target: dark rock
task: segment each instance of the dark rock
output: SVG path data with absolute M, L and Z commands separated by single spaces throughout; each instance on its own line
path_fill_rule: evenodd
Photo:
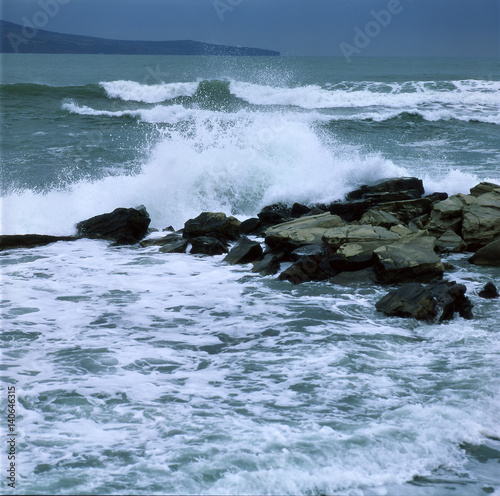
M 407 283 L 389 293 L 376 303 L 377 310 L 391 316 L 410 317 L 430 322 L 438 322 L 453 318 L 455 311 L 464 318 L 468 319 L 472 318 L 472 304 L 465 294 L 466 286 L 453 282 L 443 281 L 436 284 L 431 284 L 425 287 L 417 283 Z
M 317 244 L 305 245 L 300 247 L 294 250 L 290 253 L 288 258 L 293 261 L 296 261 L 305 256 L 315 256 L 324 257 L 330 255 L 334 253 L 329 247 L 324 244 L 315 243 Z
M 358 189 L 347 194 L 346 197 L 347 200 L 356 200 L 370 198 L 375 198 L 385 201 L 396 201 L 420 198 L 424 194 L 424 190 L 422 180 L 414 177 L 408 178 L 394 178 L 381 180 L 369 186 L 365 185 Z M 383 198 L 388 198 L 387 200 L 383 200 Z
M 244 264 L 254 262 L 262 256 L 263 252 L 260 243 L 253 241 L 243 236 L 232 248 L 224 259 L 224 261 L 230 264 Z
M 55 236 L 35 234 L 26 234 L 24 235 L 0 235 L 0 251 L 11 249 L 24 248 L 31 248 L 39 246 L 44 246 L 55 242 L 64 241 L 74 241 L 81 238 L 74 236 Z
M 137 208 L 117 208 L 112 212 L 96 216 L 81 222 L 77 224 L 78 235 L 84 237 L 94 239 L 104 239 L 115 242 L 117 244 L 134 244 L 142 240 L 147 233 L 151 220 L 145 208 L 141 206 Z
M 433 201 L 426 197 L 410 200 L 389 202 L 378 205 L 378 209 L 389 213 L 400 219 L 401 223 L 407 224 L 415 219 L 427 214 L 427 215 L 431 213 Z
M 484 287 L 479 293 L 478 295 L 483 298 L 487 299 L 491 299 L 496 298 L 500 296 L 496 287 L 492 282 L 488 282 Z
M 370 209 L 364 214 L 360 220 L 360 224 L 376 226 L 381 226 L 387 229 L 400 224 L 400 220 L 395 217 L 389 213 L 382 210 L 374 209 Z
M 258 215 L 258 217 L 262 222 L 264 224 L 268 226 L 279 224 L 287 221 L 292 218 L 291 209 L 288 205 L 282 203 L 272 204 L 274 205 L 265 206 Z
M 500 237 L 485 246 L 481 248 L 470 258 L 469 257 L 469 262 L 476 265 L 487 266 L 500 266 Z
M 186 221 L 183 231 L 183 237 L 188 239 L 204 236 L 215 237 L 222 241 L 229 240 L 236 241 L 239 237 L 239 229 L 241 222 L 232 216 L 228 217 L 223 213 L 203 212 L 197 218 Z
M 163 253 L 186 253 L 187 248 L 189 244 L 189 241 L 181 237 L 177 240 L 167 244 L 161 247 L 159 251 Z
M 172 233 L 168 235 L 161 238 L 145 239 L 140 242 L 140 247 L 158 246 L 162 246 L 176 242 L 182 239 L 182 236 L 177 234 Z
M 447 193 L 443 192 L 434 192 L 434 193 L 427 195 L 424 197 L 430 199 L 433 203 L 446 200 L 449 196 Z
M 434 251 L 436 239 L 432 237 L 420 237 L 407 242 L 402 242 L 380 247 L 374 251 L 374 262 L 375 271 L 380 282 L 389 284 L 413 281 L 424 282 L 428 282 L 434 279 L 443 277 L 444 267 L 440 259 Z
M 355 271 L 348 271 L 342 272 L 329 279 L 330 283 L 343 286 L 349 286 L 355 284 L 371 284 L 376 282 L 376 276 L 372 266 L 364 269 Z
M 259 273 L 264 276 L 276 274 L 280 269 L 280 257 L 271 253 L 267 253 L 261 260 L 254 262 L 252 272 Z
M 331 269 L 328 258 L 317 256 L 304 256 L 284 271 L 279 276 L 279 280 L 285 280 L 295 284 L 313 281 L 322 281 L 327 279 L 336 275 L 337 271 Z
M 481 195 L 477 198 L 470 196 L 475 201 L 469 202 L 464 211 L 462 230 L 462 237 L 466 243 L 469 250 L 475 251 L 493 241 L 500 236 L 500 188 L 497 188 L 492 191 Z
M 311 212 L 311 208 L 305 205 L 299 203 L 295 203 L 292 205 L 291 212 L 291 216 L 295 218 L 298 218 Z
M 465 250 L 466 246 L 462 238 L 452 230 L 448 230 L 438 239 L 436 243 L 436 247 L 439 252 L 446 253 L 459 253 Z
M 214 237 L 206 236 L 200 236 L 190 240 L 192 247 L 190 253 L 193 254 L 220 255 L 228 253 L 227 245 L 218 239 Z
M 239 230 L 240 234 L 256 234 L 256 235 L 261 233 L 261 229 L 263 225 L 261 220 L 257 218 L 251 218 L 241 222 Z
M 500 185 L 494 184 L 496 183 L 486 182 L 482 182 L 470 189 L 470 194 L 473 196 L 478 197 L 482 195 L 483 194 L 488 193 L 500 188 Z

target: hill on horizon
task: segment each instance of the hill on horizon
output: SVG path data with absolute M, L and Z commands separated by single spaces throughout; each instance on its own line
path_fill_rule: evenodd
M 213 44 L 190 40 L 156 41 L 117 40 L 59 33 L 23 26 L 0 19 L 0 53 L 78 54 L 102 54 L 167 55 L 206 55 L 229 56 L 279 56 L 280 52 L 264 49 Z

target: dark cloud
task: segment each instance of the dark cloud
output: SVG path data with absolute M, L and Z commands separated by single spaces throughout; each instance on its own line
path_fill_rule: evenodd
M 381 0 L 0 0 L 2 18 L 22 24 L 45 11 L 49 12 L 45 29 L 54 31 L 120 39 L 164 40 L 173 39 L 193 39 L 202 41 L 276 49 L 285 54 L 306 55 L 342 55 L 344 50 L 354 50 L 353 55 L 420 56 L 498 56 L 500 44 L 500 2 L 495 0 Z

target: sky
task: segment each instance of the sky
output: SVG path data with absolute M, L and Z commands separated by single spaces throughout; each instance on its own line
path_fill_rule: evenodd
M 273 49 L 286 55 L 345 56 L 440 56 L 500 57 L 500 0 L 0 0 L 0 18 L 23 25 L 34 24 L 37 28 L 58 32 L 117 39 L 142 40 L 177 40 L 188 39 L 213 43 Z

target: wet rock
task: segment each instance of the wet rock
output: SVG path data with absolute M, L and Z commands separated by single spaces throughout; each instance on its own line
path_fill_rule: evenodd
M 390 316 L 409 317 L 429 322 L 438 322 L 451 319 L 456 312 L 462 317 L 468 319 L 472 318 L 472 304 L 465 294 L 466 286 L 453 282 L 443 281 L 442 282 L 425 286 L 418 283 L 407 283 L 389 293 L 376 303 L 376 309 Z
M 142 240 L 148 232 L 148 228 L 151 221 L 149 216 L 145 208 L 141 206 L 137 208 L 117 208 L 112 212 L 96 216 L 81 222 L 77 224 L 77 231 L 79 236 L 94 239 L 103 239 L 113 241 L 117 244 L 135 244 Z
M 406 200 L 419 198 L 424 194 L 424 190 L 422 180 L 414 177 L 408 178 L 393 178 L 381 180 L 369 186 L 365 185 L 358 189 L 351 192 L 346 195 L 346 200 L 356 200 L 370 198 L 375 198 L 381 202 Z
M 373 267 L 369 267 L 364 269 L 355 271 L 348 271 L 342 272 L 336 275 L 329 279 L 330 283 L 343 286 L 347 286 L 365 284 L 372 284 L 376 282 L 376 276 L 374 272 Z
M 337 226 L 346 225 L 338 216 L 334 216 L 328 213 L 319 215 L 307 216 L 272 227 L 266 231 L 265 236 L 266 243 L 272 250 L 290 252 L 304 245 L 316 244 L 320 244 L 323 236 L 326 231 L 331 228 Z
M 464 209 L 470 201 L 465 198 L 466 195 L 453 195 L 447 199 L 434 204 L 429 221 L 426 226 L 426 228 L 431 235 L 437 238 L 441 236 L 447 231 L 451 230 L 458 234 L 461 233 L 463 216 Z
M 436 247 L 440 253 L 459 253 L 465 251 L 466 245 L 462 238 L 452 230 L 448 230 L 438 239 L 436 243 Z
M 199 236 L 190 240 L 192 247 L 190 253 L 192 254 L 221 255 L 229 252 L 227 245 L 217 238 L 209 236 Z
M 401 236 L 395 233 L 393 233 L 384 228 L 379 226 L 363 225 L 346 225 L 348 226 L 337 227 L 326 230 L 323 235 L 322 240 L 333 249 L 337 249 L 344 244 L 349 243 L 357 243 L 378 242 L 382 245 L 396 242 L 401 240 Z
M 328 257 L 314 256 L 306 256 L 302 257 L 292 265 L 282 272 L 279 276 L 279 280 L 284 280 L 296 284 L 313 281 L 323 281 L 337 274 L 337 271 L 331 268 Z
M 224 259 L 224 261 L 232 265 L 239 264 L 244 264 L 254 262 L 262 256 L 263 251 L 260 243 L 251 240 L 244 236 L 243 236 L 232 248 Z
M 390 202 L 378 205 L 378 209 L 391 214 L 399 219 L 402 223 L 407 224 L 417 218 L 430 214 L 433 203 L 430 198 L 425 197 L 412 200 L 398 201 Z
M 187 248 L 190 242 L 182 237 L 175 241 L 173 239 L 172 242 L 165 245 L 161 247 L 159 251 L 162 253 L 186 253 Z
M 172 233 L 166 236 L 159 238 L 144 239 L 140 242 L 140 246 L 143 247 L 158 246 L 162 246 L 176 242 L 182 239 L 182 235 Z
M 478 250 L 469 260 L 469 262 L 476 265 L 487 266 L 500 266 L 500 237 L 483 247 Z
M 241 222 L 239 229 L 240 234 L 256 234 L 254 235 L 260 234 L 262 229 L 263 225 L 261 220 L 257 218 L 251 218 Z
M 282 223 L 287 221 L 292 218 L 291 209 L 288 205 L 281 203 L 277 203 L 269 206 L 265 206 L 258 215 L 258 219 L 259 218 L 263 224 L 270 226 Z
M 280 257 L 277 255 L 271 253 L 267 253 L 261 260 L 254 262 L 252 272 L 259 273 L 264 276 L 273 275 L 279 272 L 280 268 Z
M 492 299 L 497 298 L 500 296 L 496 287 L 492 282 L 487 282 L 484 287 L 478 294 L 481 297 L 487 299 Z
M 444 267 L 440 259 L 434 251 L 436 240 L 432 237 L 425 236 L 408 241 L 380 247 L 374 251 L 374 263 L 375 271 L 380 282 L 388 284 L 410 282 L 408 281 L 428 282 L 434 279 L 443 277 Z
M 228 217 L 224 213 L 204 212 L 197 217 L 189 220 L 185 223 L 183 231 L 183 237 L 188 239 L 204 236 L 215 237 L 222 241 L 227 240 L 236 241 L 239 237 L 239 230 L 241 222 L 232 216 Z
M 360 224 L 366 224 L 374 226 L 380 226 L 389 229 L 394 226 L 400 224 L 400 220 L 395 217 L 389 213 L 382 210 L 374 209 L 370 209 L 362 216 L 360 220 Z
M 470 194 L 475 197 L 479 197 L 483 194 L 492 192 L 496 189 L 500 189 L 500 185 L 494 183 L 488 182 L 482 182 L 470 189 Z
M 309 207 L 305 205 L 299 203 L 295 203 L 292 205 L 291 212 L 291 216 L 295 218 L 298 218 L 304 215 L 306 215 L 310 213 L 312 209 Z
M 55 236 L 35 234 L 26 234 L 24 235 L 0 235 L 0 251 L 21 248 L 33 248 L 38 246 L 42 246 L 61 241 L 74 241 L 81 238 L 74 236 Z
M 466 243 L 469 249 L 474 251 L 491 242 L 496 238 L 500 236 L 500 189 L 495 189 L 494 191 L 480 195 L 475 201 L 467 206 L 464 211 L 462 230 L 462 237 Z

